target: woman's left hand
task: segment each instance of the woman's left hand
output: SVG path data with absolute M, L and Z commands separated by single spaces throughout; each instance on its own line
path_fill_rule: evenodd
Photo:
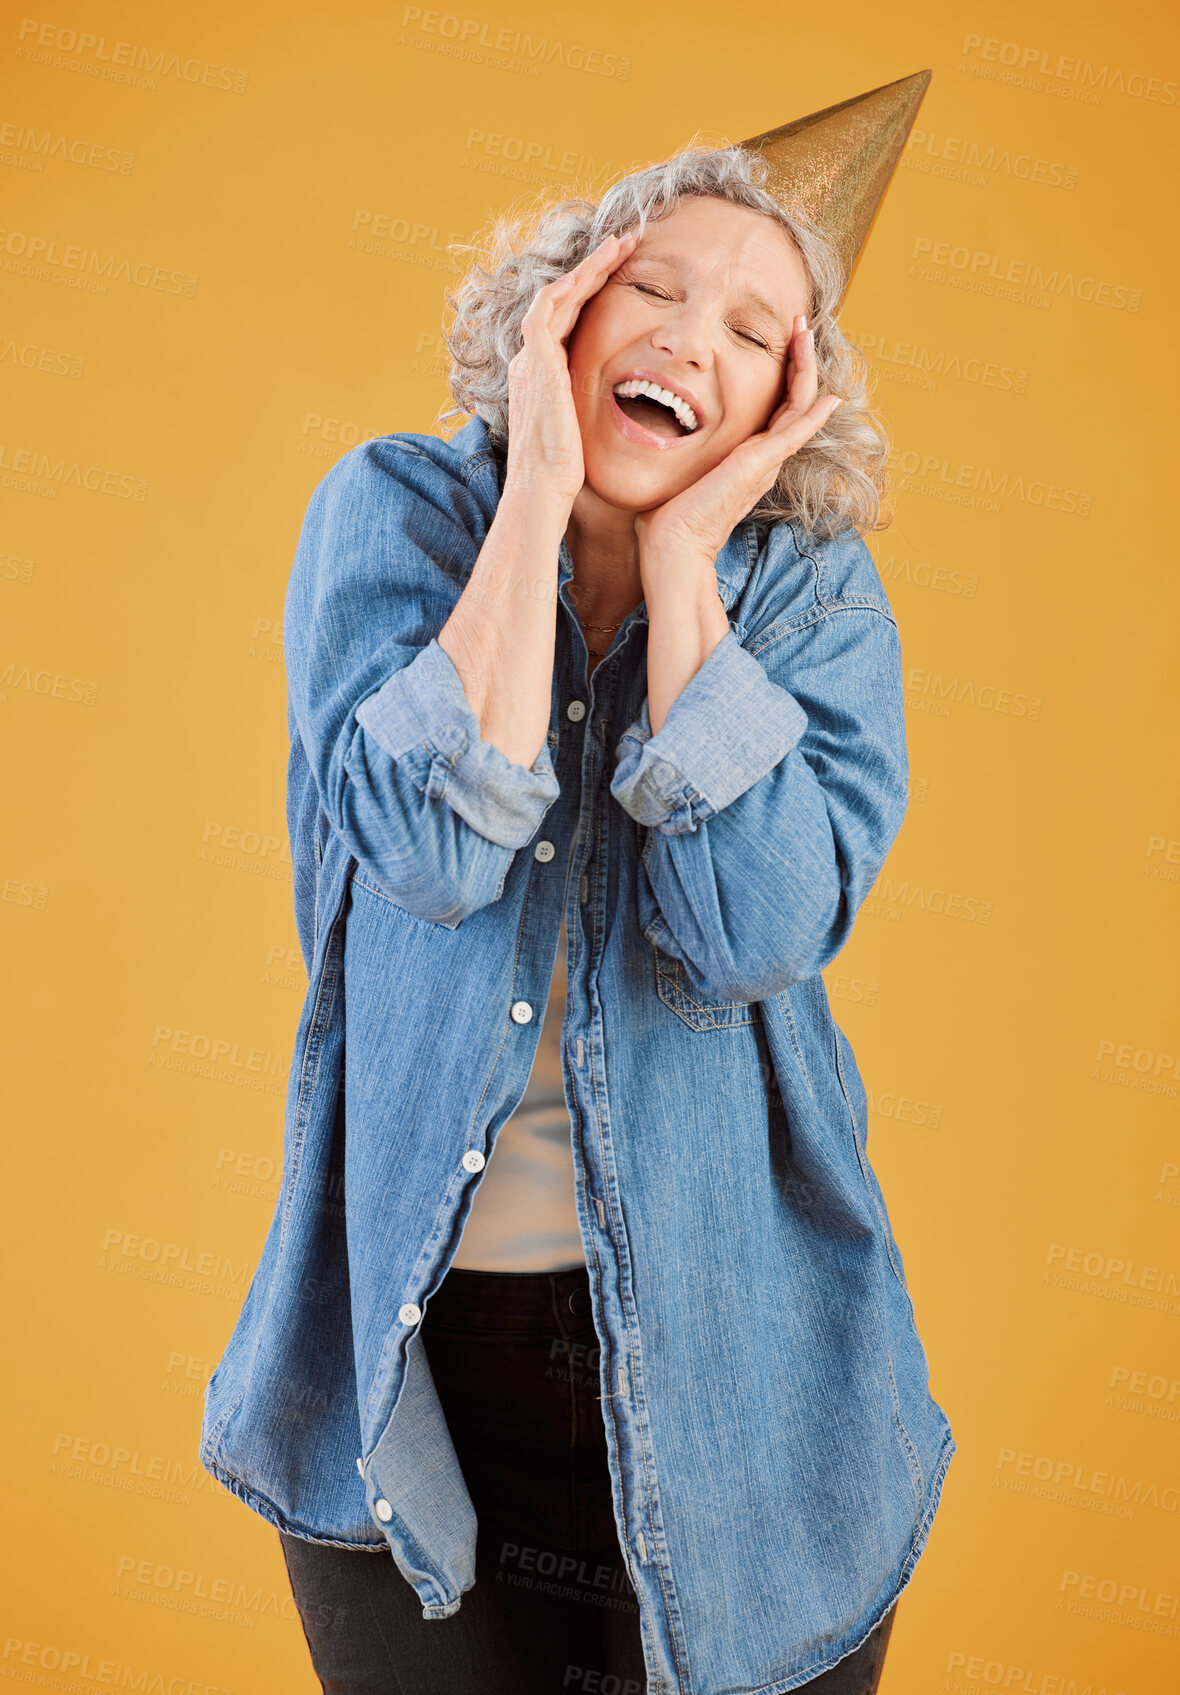
M 713 563 L 734 528 L 774 484 L 783 463 L 821 429 L 842 401 L 832 394 L 817 398 L 817 379 L 813 337 L 802 316 L 797 316 L 788 350 L 785 397 L 765 428 L 738 445 L 723 461 L 688 488 L 661 505 L 635 516 L 635 529 L 640 544 L 641 570 L 665 559 L 674 571 L 693 559 Z

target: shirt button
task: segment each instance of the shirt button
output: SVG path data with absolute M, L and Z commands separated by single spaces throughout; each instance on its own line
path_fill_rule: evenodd
M 356 1462 L 358 1471 L 362 1479 L 364 1479 L 364 1471 L 363 1460 L 358 1456 Z
M 393 1510 L 389 1502 L 383 1498 L 377 1498 L 374 1504 L 376 1513 L 379 1519 L 387 1523 L 393 1517 Z
M 552 842 L 542 840 L 537 843 L 534 852 L 535 860 L 546 862 L 553 858 L 556 850 Z
M 531 1005 L 526 1001 L 521 1000 L 512 1005 L 510 1014 L 512 1019 L 519 1024 L 525 1024 L 531 1020 L 533 1013 Z
M 584 718 L 586 711 L 585 704 L 579 700 L 571 700 L 567 707 L 567 717 L 572 721 L 576 722 L 580 721 Z
M 421 1310 L 417 1304 L 407 1302 L 400 1307 L 398 1316 L 401 1322 L 406 1325 L 414 1325 L 418 1323 L 421 1317 Z
M 468 1172 L 477 1173 L 485 1166 L 485 1156 L 477 1148 L 466 1151 L 462 1159 L 462 1165 Z

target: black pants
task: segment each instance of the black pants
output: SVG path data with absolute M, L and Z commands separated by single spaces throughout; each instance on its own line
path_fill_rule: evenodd
M 560 1695 L 644 1695 L 646 1684 L 637 1603 L 617 1540 L 599 1390 L 599 1348 L 591 1314 L 587 1271 L 578 1269 L 548 1273 L 503 1273 L 452 1269 L 430 1302 L 420 1335 L 477 1516 L 476 1582 L 451 1618 L 425 1621 L 418 1597 L 388 1554 L 345 1549 L 278 1533 L 315 1671 L 326 1695 Z M 875 1695 L 895 1608 L 857 1652 L 802 1688 L 817 1695 Z

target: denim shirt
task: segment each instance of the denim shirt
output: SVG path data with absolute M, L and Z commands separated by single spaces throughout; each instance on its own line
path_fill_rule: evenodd
M 562 1046 L 580 1225 L 600 1346 L 600 1384 L 618 1535 L 639 1605 L 649 1688 L 660 1695 L 778 1695 L 817 1676 L 859 1646 L 911 1578 L 930 1531 L 956 1441 L 930 1386 L 903 1265 L 866 1147 L 866 1091 L 819 974 L 842 949 L 905 814 L 908 781 L 898 629 L 870 554 L 855 528 L 820 544 L 794 524 L 741 522 L 715 561 L 729 627 L 652 734 L 646 696 L 647 608 L 632 610 L 592 675 L 569 593 L 573 564 L 563 541 L 557 569 L 556 648 L 548 738 L 528 769 L 483 739 L 453 664 L 436 639 L 465 585 L 501 497 L 504 459 L 476 418 L 451 439 L 396 433 L 346 452 L 311 495 L 284 605 L 290 741 L 287 802 L 298 934 L 309 977 L 288 1085 L 281 1192 L 248 1294 L 206 1393 L 199 1457 L 210 1473 L 272 1525 L 315 1542 L 391 1552 L 429 1619 L 446 1620 L 475 1581 L 476 1520 L 418 1333 L 451 1260 L 496 1135 L 526 1090 L 564 913 L 569 941 Z

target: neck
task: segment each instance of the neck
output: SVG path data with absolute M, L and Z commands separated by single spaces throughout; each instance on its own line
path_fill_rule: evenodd
M 619 623 L 643 598 L 639 564 L 639 547 L 634 525 L 635 513 L 610 506 L 586 484 L 574 499 L 565 535 L 575 575 L 569 592 L 579 618 L 599 623 Z M 594 647 L 608 645 L 595 639 Z

